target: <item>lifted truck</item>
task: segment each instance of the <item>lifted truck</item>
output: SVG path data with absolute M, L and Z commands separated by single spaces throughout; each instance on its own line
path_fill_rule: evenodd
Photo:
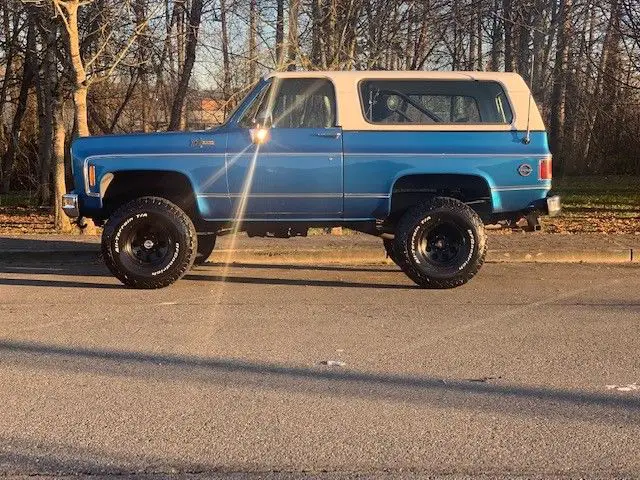
M 63 207 L 70 217 L 88 217 L 103 226 L 102 253 L 109 270 L 126 285 L 138 288 L 161 288 L 176 282 L 196 263 L 206 260 L 214 248 L 216 237 L 232 228 L 253 235 L 284 237 L 306 234 L 308 228 L 342 226 L 381 237 L 388 255 L 421 288 L 453 288 L 468 282 L 480 269 L 485 258 L 487 243 L 483 222 L 514 221 L 535 211 L 553 215 L 560 211 L 560 198 L 548 195 L 551 188 L 551 157 L 543 121 L 524 81 L 517 74 L 477 72 L 279 72 L 264 77 L 220 127 L 207 131 L 139 134 L 79 138 L 71 145 L 75 190 L 63 197 Z

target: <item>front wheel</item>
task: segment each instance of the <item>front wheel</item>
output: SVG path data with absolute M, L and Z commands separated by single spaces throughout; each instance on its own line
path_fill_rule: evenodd
M 179 279 L 192 267 L 197 251 L 197 236 L 193 223 L 186 213 L 173 203 L 163 198 L 155 197 L 142 197 L 122 205 L 108 220 L 102 233 L 102 251 L 107 267 L 123 284 L 134 288 L 151 289 L 166 287 Z
M 484 261 L 486 253 L 486 235 L 482 221 L 472 209 L 458 200 L 447 197 L 436 197 L 417 205 L 406 212 L 396 226 L 394 250 L 400 266 L 407 276 L 422 288 L 452 288 L 465 284 L 478 272 Z

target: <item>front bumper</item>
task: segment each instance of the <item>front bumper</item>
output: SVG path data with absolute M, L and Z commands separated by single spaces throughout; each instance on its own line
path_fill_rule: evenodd
M 80 216 L 78 195 L 73 193 L 69 193 L 62 196 L 62 208 L 66 215 L 71 218 L 76 218 Z

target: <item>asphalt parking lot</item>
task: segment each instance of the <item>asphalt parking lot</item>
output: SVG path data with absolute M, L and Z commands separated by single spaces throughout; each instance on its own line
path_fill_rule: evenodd
M 468 286 L 450 291 L 421 291 L 393 266 L 232 265 L 200 266 L 175 286 L 154 292 L 123 289 L 92 255 L 68 256 L 0 261 L 0 475 L 67 474 L 144 474 L 151 476 L 257 473 L 272 476 L 301 472 L 318 476 L 371 475 L 640 476 L 640 269 L 638 265 L 488 264 Z

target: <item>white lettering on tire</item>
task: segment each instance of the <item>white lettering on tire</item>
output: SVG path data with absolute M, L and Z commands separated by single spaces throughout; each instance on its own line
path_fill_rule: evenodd
M 421 263 L 416 254 L 415 255 L 416 246 L 415 248 L 416 242 L 416 237 L 422 226 L 427 222 L 431 220 L 431 216 L 429 215 L 422 219 L 413 231 L 410 244 L 411 254 L 414 260 L 417 264 Z
M 160 270 L 151 273 L 152 276 L 156 276 L 165 272 L 174 264 L 178 256 L 180 248 L 180 244 L 176 242 L 175 247 L 175 249 L 174 254 L 170 262 L 165 267 Z
M 464 269 L 469 263 L 470 262 L 474 252 L 475 248 L 475 240 L 472 229 L 468 229 L 467 232 L 469 236 L 469 240 L 470 244 L 469 254 L 467 258 L 463 263 L 458 269 L 460 271 Z
M 146 213 L 138 213 L 133 218 L 133 216 L 129 218 L 121 225 L 116 234 L 114 241 L 115 244 L 114 247 L 116 253 L 120 253 L 119 240 L 122 232 L 124 228 L 134 220 L 139 218 L 143 218 L 148 216 L 148 214 Z

